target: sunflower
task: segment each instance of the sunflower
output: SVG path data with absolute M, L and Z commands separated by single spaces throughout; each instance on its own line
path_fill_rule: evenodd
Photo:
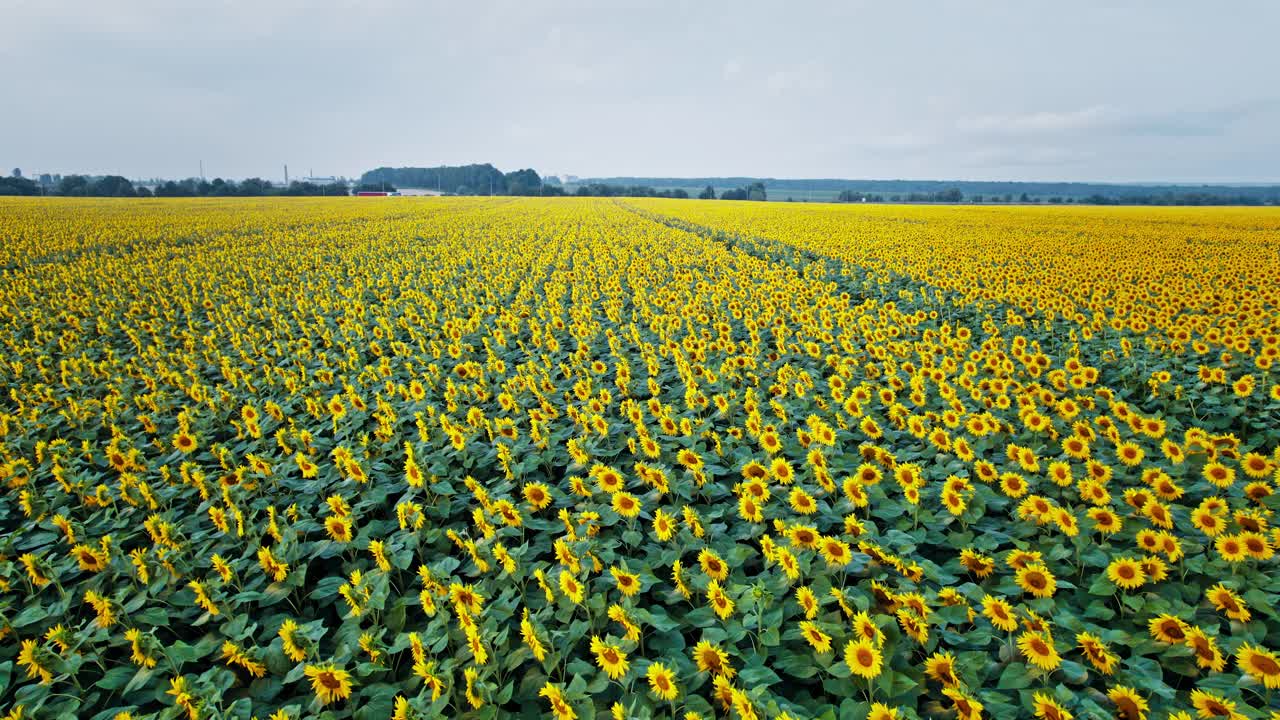
M 800 623 L 800 629 L 803 636 L 806 640 L 814 649 L 818 654 L 824 654 L 831 651 L 831 637 L 825 633 L 812 621 L 807 620 Z
M 772 460 L 770 466 L 769 473 L 778 480 L 780 484 L 787 485 L 794 481 L 795 473 L 789 462 L 784 457 L 777 457 Z
M 1068 537 L 1074 537 L 1078 535 L 1079 531 L 1078 521 L 1075 515 L 1069 510 L 1065 508 L 1057 508 L 1054 512 L 1053 520 L 1060 531 Z
M 878 702 L 871 705 L 872 706 L 867 716 L 867 720 L 899 720 L 900 716 L 898 710 Z
M 860 430 L 871 439 L 878 440 L 883 437 L 883 432 L 879 425 L 872 417 L 867 416 L 862 419 L 859 425 Z
M 559 576 L 559 587 L 569 600 L 575 604 L 580 605 L 583 599 L 583 588 L 581 584 L 568 570 L 563 570 Z
M 1134 539 L 1140 548 L 1149 553 L 1154 553 L 1159 551 L 1161 546 L 1159 533 L 1149 528 L 1138 531 Z
M 699 552 L 698 559 L 700 565 L 703 572 L 713 579 L 719 581 L 723 581 L 727 578 L 729 570 L 728 566 L 713 549 L 704 549 Z
M 1011 472 L 1007 472 L 1000 475 L 1000 486 L 1003 493 L 1009 497 L 1014 498 L 1019 498 L 1026 494 L 1028 490 L 1028 485 L 1025 479 L 1021 475 Z
M 1239 534 L 1240 541 L 1243 545 L 1246 552 L 1251 559 L 1260 560 L 1269 560 L 1274 554 L 1274 550 L 1264 534 L 1258 532 L 1248 531 Z
M 961 493 L 945 490 L 941 497 L 943 504 L 951 514 L 957 516 L 963 513 L 966 508 L 966 503 Z
M 748 495 L 743 495 L 739 500 L 739 516 L 748 522 L 757 523 L 763 522 L 763 514 L 759 503 L 752 497 Z
M 1076 435 L 1072 435 L 1065 438 L 1061 444 L 1062 449 L 1065 454 L 1074 459 L 1084 461 L 1090 457 L 1090 448 L 1087 440 Z
M 971 573 L 978 578 L 982 579 L 988 576 L 994 571 L 995 563 L 994 559 L 968 548 L 961 550 L 960 560 L 961 564 Z
M 1213 672 L 1221 672 L 1226 664 L 1225 658 L 1218 646 L 1215 638 L 1210 636 L 1198 627 L 1192 627 L 1187 633 L 1185 644 L 1193 650 L 1198 667 L 1211 670 Z
M 655 513 L 652 525 L 654 534 L 660 542 L 667 542 L 673 537 L 676 531 L 677 527 L 675 518 L 660 508 Z
M 717 645 L 713 644 L 706 640 L 700 640 L 692 651 L 693 658 L 699 671 L 709 673 L 731 679 L 736 671 L 729 665 L 729 655 Z
M 1056 580 L 1052 574 L 1044 565 L 1036 564 L 1031 564 L 1018 569 L 1016 573 L 1016 582 L 1024 591 L 1033 595 L 1038 598 L 1051 598 L 1057 589 Z
M 641 502 L 634 496 L 626 492 L 619 491 L 613 495 L 612 502 L 612 508 L 620 515 L 627 518 L 634 518 L 641 512 Z
M 703 459 L 693 450 L 686 448 L 680 450 L 677 454 L 677 462 L 689 470 L 700 470 L 704 464 Z
M 707 592 L 707 598 L 713 610 L 718 617 L 722 619 L 726 619 L 733 614 L 735 606 L 734 602 L 724 591 L 717 580 L 711 580 L 708 585 Z
M 1248 552 L 1244 544 L 1239 536 L 1232 534 L 1227 535 L 1221 535 L 1216 538 L 1215 545 L 1215 549 L 1220 557 L 1225 561 L 1234 563 L 1241 562 L 1246 559 Z
M 987 594 L 983 601 L 983 613 L 996 628 L 1006 632 L 1012 632 L 1017 629 L 1018 624 L 1012 608 L 1007 601 Z
M 1244 485 L 1244 496 L 1255 502 L 1261 502 L 1275 492 L 1268 483 L 1255 482 Z M 1276 388 L 1280 388 L 1280 384 L 1277 384 Z
M 883 472 L 877 467 L 869 463 L 861 463 L 856 470 L 854 477 L 861 486 L 868 487 L 878 484 L 883 478 Z
M 80 569 L 89 572 L 100 572 L 106 568 L 109 562 L 109 556 L 100 550 L 89 545 L 81 544 L 73 547 L 69 554 L 77 560 Z
M 816 616 L 820 609 L 820 603 L 812 591 L 808 586 L 800 586 L 796 592 L 796 596 L 797 602 L 805 615 L 806 619 L 812 620 Z
M 1223 464 L 1218 462 L 1209 462 L 1204 467 L 1202 471 L 1203 477 L 1216 487 L 1224 489 L 1229 487 L 1233 484 L 1235 477 L 1235 471 Z
M 1186 641 L 1190 626 L 1179 618 L 1165 613 L 1149 620 L 1148 627 L 1151 636 L 1159 642 L 1170 643 L 1182 643 Z
M 769 471 L 764 465 L 757 461 L 751 460 L 742 467 L 741 472 L 744 478 L 749 481 L 754 480 L 763 480 L 768 477 Z
M 779 565 L 783 570 L 786 577 L 790 580 L 795 580 L 799 578 L 800 572 L 800 567 L 798 561 L 793 554 L 785 548 L 780 547 L 775 549 L 775 556 Z
M 674 673 L 660 662 L 650 663 L 646 675 L 652 693 L 660 699 L 670 701 L 675 699 L 678 695 Z
M 1244 530 L 1252 532 L 1261 532 L 1265 530 L 1267 525 L 1267 518 L 1258 511 L 1249 511 L 1241 509 L 1234 512 L 1234 521 Z
M 1057 668 L 1061 663 L 1061 658 L 1054 647 L 1051 637 L 1045 633 L 1035 632 L 1024 632 L 1017 638 L 1017 646 L 1026 659 L 1032 664 L 1045 671 L 1051 671 Z
M 1146 580 L 1146 575 L 1138 561 L 1128 557 L 1121 557 L 1111 561 L 1106 570 L 1107 578 L 1117 586 L 1124 589 L 1133 589 L 1141 586 Z
M 1237 664 L 1241 671 L 1251 676 L 1270 690 L 1280 688 L 1280 659 L 1276 654 L 1261 647 L 1245 642 L 1237 650 Z
M 557 720 L 577 720 L 576 712 L 572 708 L 565 699 L 560 688 L 547 681 L 539 692 L 539 696 L 546 698 L 551 707 L 551 711 L 555 716 Z
M 1011 568 L 1020 569 L 1032 564 L 1043 564 L 1043 560 L 1042 553 L 1038 551 L 1012 550 L 1006 557 L 1006 562 Z
M 822 554 L 828 566 L 833 568 L 844 567 L 851 561 L 851 551 L 849 545 L 835 538 L 827 537 L 822 540 L 820 545 Z
M 789 495 L 789 502 L 791 507 L 796 513 L 804 515 L 809 515 L 816 512 L 818 508 L 815 500 L 811 495 L 799 487 L 794 487 Z
M 21 648 L 17 658 L 18 666 L 25 667 L 28 679 L 39 677 L 42 684 L 47 685 L 52 683 L 53 675 L 45 659 L 50 653 L 40 645 L 37 639 L 24 639 L 21 643 Z
M 1236 711 L 1236 703 L 1221 696 L 1201 689 L 1195 689 L 1191 691 L 1190 699 L 1200 718 L 1211 718 L 1220 717 L 1232 720 L 1246 720 L 1246 716 Z
M 611 467 L 601 464 L 597 464 L 592 467 L 589 473 L 596 481 L 601 490 L 611 495 L 623 490 L 625 486 L 625 480 L 621 472 Z
M 761 433 L 758 439 L 759 444 L 762 449 L 771 455 L 776 454 L 782 447 L 781 441 L 777 433 L 773 431 L 766 431 Z
M 317 699 L 324 705 L 332 704 L 350 697 L 352 690 L 351 676 L 343 669 L 335 666 L 332 662 L 318 665 L 306 665 L 305 674 L 311 680 L 313 691 Z
M 552 501 L 552 496 L 549 488 L 545 484 L 537 482 L 532 482 L 524 485 L 522 492 L 525 499 L 534 510 L 541 510 L 547 507 Z
M 1033 708 L 1035 717 L 1041 720 L 1073 720 L 1073 715 L 1047 693 L 1035 692 L 1033 696 Z
M 1145 504 L 1142 509 L 1143 514 L 1151 520 L 1152 524 L 1167 529 L 1173 527 L 1173 519 L 1168 506 L 1156 500 L 1152 499 Z
M 1108 691 L 1107 696 L 1116 707 L 1116 715 L 1121 720 L 1145 720 L 1149 707 L 1147 701 L 1132 688 L 1118 685 Z
M 973 697 L 967 694 L 959 688 L 943 688 L 943 694 L 951 700 L 957 715 L 957 720 L 979 720 L 983 718 L 982 712 L 984 708 L 983 704 Z
M 1220 583 L 1206 590 L 1206 599 L 1215 606 L 1216 610 L 1223 611 L 1230 619 L 1245 623 L 1249 622 L 1251 614 L 1241 598 L 1230 589 Z
M 286 656 L 295 662 L 302 662 L 306 657 L 306 651 L 303 646 L 306 642 L 305 638 L 300 638 L 298 634 L 299 627 L 293 619 L 286 619 L 282 624 L 278 632 L 282 642 L 282 648 Z
M 895 616 L 904 633 L 922 645 L 927 642 L 929 630 L 927 622 L 911 609 L 904 607 L 896 611 Z
M 925 661 L 925 672 L 927 676 L 948 687 L 958 686 L 960 682 L 956 674 L 955 658 L 950 652 L 936 652 Z
M 1143 459 L 1145 454 L 1139 445 L 1131 441 L 1119 443 L 1116 449 L 1116 454 L 1121 463 L 1129 467 L 1135 467 L 1140 464 Z
M 174 448 L 185 454 L 189 454 L 198 448 L 198 444 L 194 436 L 185 430 L 177 433 L 172 437 L 172 441 Z
M 884 636 L 882 632 L 868 613 L 864 611 L 860 611 L 851 617 L 851 625 L 855 635 L 865 640 L 879 644 L 883 642 Z
M 1155 583 L 1159 583 L 1167 577 L 1167 565 L 1161 558 L 1154 556 L 1149 556 L 1141 559 L 1140 564 L 1148 582 Z
M 590 646 L 591 652 L 596 655 L 597 665 L 613 680 L 618 680 L 627 674 L 629 667 L 626 654 L 618 646 L 606 643 L 598 636 L 592 635 Z
M 325 521 L 326 532 L 333 541 L 343 543 L 350 542 L 352 538 L 352 526 L 350 520 L 345 517 L 333 516 L 328 516 Z
M 1088 510 L 1087 515 L 1093 521 L 1095 529 L 1104 534 L 1113 534 L 1120 531 L 1123 526 L 1122 520 L 1113 512 L 1109 509 L 1100 507 L 1096 507 Z
M 867 639 L 847 642 L 844 652 L 844 659 L 852 673 L 866 679 L 873 679 L 880 674 L 882 667 L 882 657 L 879 649 Z
M 1079 632 L 1076 637 L 1077 644 L 1090 662 L 1099 672 L 1108 675 L 1112 674 L 1119 661 L 1119 657 L 1108 649 L 1105 643 L 1097 636 L 1087 632 Z

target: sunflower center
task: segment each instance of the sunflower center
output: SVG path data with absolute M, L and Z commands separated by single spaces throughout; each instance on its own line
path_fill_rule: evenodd
M 1251 665 L 1262 674 L 1266 676 L 1274 676 L 1280 673 L 1280 663 L 1267 656 L 1254 656 Z

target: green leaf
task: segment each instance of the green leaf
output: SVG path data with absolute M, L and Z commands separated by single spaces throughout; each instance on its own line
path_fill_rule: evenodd
M 1017 662 L 1013 662 L 1008 665 L 1002 673 L 997 684 L 997 689 L 1019 689 L 1029 687 L 1033 679 L 1023 664 Z
M 23 609 L 12 621 L 13 626 L 20 629 L 44 620 L 48 617 L 48 611 L 44 606 L 38 603 L 32 603 Z
M 740 676 L 744 684 L 750 687 L 768 686 L 781 682 L 781 678 L 772 670 L 760 664 L 761 665 L 747 666 L 741 671 Z
M 107 671 L 95 685 L 106 690 L 117 690 L 126 686 L 136 674 L 136 668 L 125 666 L 118 666 Z

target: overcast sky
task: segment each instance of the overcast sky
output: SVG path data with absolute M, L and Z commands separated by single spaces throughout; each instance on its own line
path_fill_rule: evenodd
M 1254 182 L 1280 181 L 1280 2 L 1061 2 L 1012 1 L 910 2 L 590 2 L 438 3 L 385 0 L 352 2 L 51 0 L 0 0 L 0 165 L 32 171 L 118 173 L 133 177 L 195 176 L 203 159 L 206 176 L 279 178 L 286 162 L 292 175 L 355 175 L 373 167 L 491 162 L 503 170 L 532 167 L 545 174 L 612 175 Z

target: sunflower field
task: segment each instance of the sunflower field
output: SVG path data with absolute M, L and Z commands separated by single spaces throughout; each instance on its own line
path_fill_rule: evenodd
M 1280 498 L 1280 210 L 867 206 L 638 199 L 391 198 L 374 200 L 278 198 L 173 200 L 0 199 L 0 714 L 20 719 L 614 718 L 847 720 L 1021 718 L 1280 718 L 1280 524 L 1272 525 Z

